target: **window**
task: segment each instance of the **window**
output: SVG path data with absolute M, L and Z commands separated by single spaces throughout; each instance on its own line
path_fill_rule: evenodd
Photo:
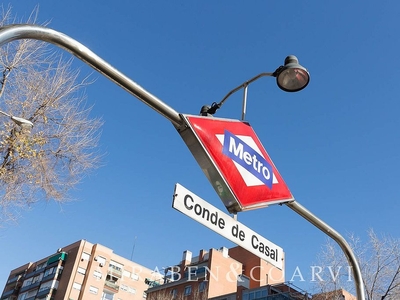
M 42 284 L 41 285 L 39 289 L 39 292 L 46 291 L 44 290 L 49 290 L 51 287 L 52 289 L 52 287 L 54 283 L 53 281 L 50 281 L 46 282 Z
M 204 292 L 206 288 L 207 284 L 207 282 L 205 281 L 203 281 L 199 283 L 199 290 L 200 292 Z
M 263 290 L 247 292 L 247 291 L 243 293 L 243 300 L 251 300 L 263 298 L 267 296 L 267 292 L 264 288 Z
M 101 279 L 102 277 L 102 273 L 97 271 L 94 271 L 94 275 L 93 273 L 94 277 L 96 277 L 97 279 Z
M 122 273 L 123 265 L 114 261 L 110 261 L 109 267 L 113 269 Z
M 137 274 L 133 273 L 131 277 L 133 280 L 138 281 L 139 280 L 139 276 Z
M 106 258 L 100 256 L 96 256 L 95 258 L 95 262 L 96 261 L 98 262 L 100 266 L 105 266 L 106 260 Z
M 120 290 L 124 291 L 128 291 L 128 286 L 123 284 L 121 284 L 120 289 Z
M 81 274 L 85 275 L 86 271 L 86 269 L 79 267 L 78 266 L 77 272 Z
M 47 262 L 43 262 L 43 263 L 38 264 L 36 267 L 35 271 L 45 268 L 47 264 Z
M 111 283 L 116 283 L 118 281 L 118 277 L 113 276 L 109 274 L 107 274 L 106 279 L 106 281 L 113 282 Z
M 19 295 L 20 296 L 16 299 L 19 300 L 24 300 L 28 298 L 34 297 L 37 293 L 38 290 L 36 288 L 35 290 L 26 292 Z
M 42 280 L 43 276 L 43 273 L 40 273 L 40 274 L 34 277 L 33 276 L 32 283 L 33 284 L 34 284 Z
M 185 286 L 184 291 L 184 296 L 187 296 L 191 294 L 192 289 L 191 285 L 187 285 L 189 286 Z
M 142 298 L 147 298 L 147 293 L 145 292 L 143 292 Z
M 128 292 L 132 294 L 136 294 L 136 289 L 131 287 L 124 284 L 121 284 L 120 289 L 119 287 L 120 291 L 123 291 Z
M 113 300 L 114 294 L 110 293 L 106 291 L 103 291 L 102 297 L 101 300 Z
M 98 294 L 98 288 L 94 287 L 95 286 L 90 286 L 89 288 L 89 292 L 93 294 Z
M 14 277 L 10 278 L 7 282 L 7 284 L 9 284 L 18 280 L 23 276 L 24 272 L 20 273 L 14 274 Z
M 27 292 L 26 297 L 26 298 L 30 298 L 35 296 L 36 295 L 38 290 L 36 288 L 35 290 L 29 291 Z
M 24 287 L 29 286 L 38 282 L 42 280 L 43 276 L 43 273 L 40 273 L 40 274 L 32 278 L 30 278 L 24 281 L 22 287 Z
M 86 260 L 86 261 L 90 260 L 90 254 L 89 254 L 85 252 L 83 252 L 81 258 L 82 260 Z
M 131 278 L 129 277 L 131 277 L 131 273 L 128 271 L 124 270 L 123 273 L 123 277 Z
M 197 266 L 193 266 L 188 268 L 189 273 L 188 277 L 189 275 L 189 280 L 194 277 L 196 277 L 197 273 L 198 266 L 197 268 Z
M 172 299 L 175 299 L 177 296 L 177 289 L 173 289 L 170 291 Z
M 44 277 L 45 277 L 49 275 L 53 274 L 56 268 L 52 267 L 48 269 L 44 272 Z
M 73 288 L 79 290 L 81 290 L 81 284 L 74 282 L 73 284 Z
M 28 278 L 30 279 L 25 280 L 23 283 L 22 287 L 24 287 L 28 286 L 32 284 L 32 278 Z

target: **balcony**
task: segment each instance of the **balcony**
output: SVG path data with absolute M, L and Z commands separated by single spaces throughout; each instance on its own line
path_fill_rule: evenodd
M 39 286 L 41 282 L 39 281 L 37 281 L 29 285 L 22 287 L 19 292 L 21 293 L 31 289 L 35 288 Z
M 117 268 L 112 265 L 110 265 L 108 269 L 108 274 L 121 278 L 122 278 L 122 270 L 119 268 Z
M 22 277 L 22 275 L 18 275 L 14 277 L 9 279 L 6 284 L 6 285 L 19 281 Z
M 51 280 L 55 280 L 59 278 L 58 277 L 59 273 L 56 271 L 58 270 L 54 271 L 53 273 L 45 274 L 47 275 L 43 277 L 41 281 L 43 282 Z
M 48 289 L 44 289 L 38 292 L 37 296 L 36 294 L 36 299 L 43 299 L 47 297 L 49 295 L 54 296 L 54 295 L 56 291 L 56 289 L 50 288 L 46 288 Z
M 6 292 L 3 293 L 1 298 L 0 299 L 5 299 L 9 297 L 14 295 L 14 296 L 18 295 L 18 291 L 14 289 L 13 289 L 11 290 L 10 290 Z
M 35 276 L 39 274 L 44 272 L 44 268 L 36 270 L 35 270 L 26 274 L 24 278 L 24 280 Z
M 105 287 L 110 289 L 111 291 L 118 292 L 119 290 L 119 286 L 116 282 L 108 281 L 106 279 L 105 283 Z
M 240 274 L 239 276 L 238 274 L 237 286 L 242 286 L 246 288 L 247 289 L 251 288 L 250 287 L 250 279 L 246 276 L 242 274 Z

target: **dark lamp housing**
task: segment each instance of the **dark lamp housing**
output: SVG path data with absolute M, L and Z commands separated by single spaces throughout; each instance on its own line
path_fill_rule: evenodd
M 301 90 L 307 86 L 310 80 L 310 76 L 307 70 L 299 64 L 296 56 L 290 55 L 285 60 L 285 65 L 280 67 L 275 71 L 274 75 L 277 79 L 277 83 L 280 88 L 285 91 L 290 92 L 296 92 Z

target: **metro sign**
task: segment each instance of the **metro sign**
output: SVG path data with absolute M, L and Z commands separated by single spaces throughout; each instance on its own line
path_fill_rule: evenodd
M 246 210 L 264 207 L 270 205 L 294 200 L 293 196 L 264 148 L 249 123 L 243 121 L 201 116 L 182 115 L 187 127 L 180 134 L 212 185 L 230 213 L 234 213 Z

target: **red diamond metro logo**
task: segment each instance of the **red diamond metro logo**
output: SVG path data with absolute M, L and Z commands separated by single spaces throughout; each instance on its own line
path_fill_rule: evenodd
M 240 211 L 264 207 L 270 205 L 294 200 L 293 196 L 264 148 L 249 123 L 243 121 L 209 117 L 183 115 L 188 127 L 180 133 L 205 174 L 227 208 L 232 214 Z

